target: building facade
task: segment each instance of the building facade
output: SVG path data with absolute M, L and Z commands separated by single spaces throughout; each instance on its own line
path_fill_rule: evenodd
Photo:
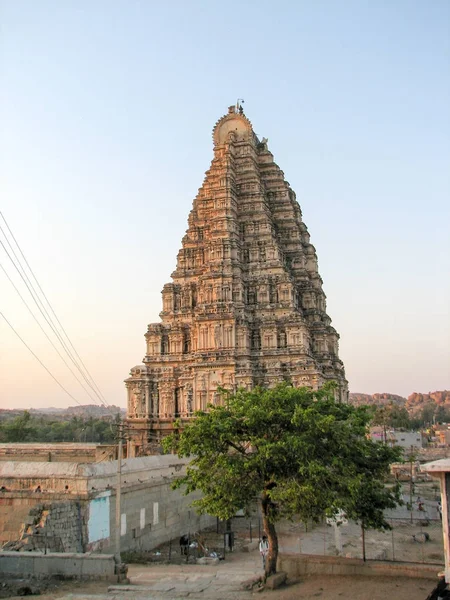
M 56 552 L 113 552 L 115 548 L 116 522 L 117 461 L 86 463 L 10 462 L 0 462 L 0 546 L 8 543 L 7 549 L 24 551 L 37 550 Z M 173 490 L 171 486 L 177 478 L 184 475 L 188 459 L 180 459 L 173 455 L 139 457 L 122 461 L 122 473 L 120 527 L 121 551 L 150 550 L 165 542 L 216 524 L 216 518 L 206 515 L 199 515 L 191 507 L 192 501 L 200 497 L 199 491 L 185 496 L 182 490 Z
M 308 386 L 316 389 L 329 379 L 337 382 L 336 400 L 347 402 L 348 393 L 343 364 L 338 355 L 338 336 L 326 311 L 326 299 L 318 270 L 317 257 L 295 195 L 276 163 L 265 139 L 259 140 L 241 107 L 232 106 L 213 129 L 214 157 L 189 215 L 188 226 L 171 280 L 163 287 L 161 322 L 150 324 L 146 334 L 146 353 L 142 364 L 132 368 L 126 383 L 128 398 L 127 422 L 133 433 L 133 443 L 138 453 L 143 451 L 148 441 L 171 431 L 174 418 L 188 419 L 195 411 L 220 402 L 219 388 L 234 390 L 240 387 L 251 388 L 258 385 L 270 387 L 285 379 L 296 386 Z

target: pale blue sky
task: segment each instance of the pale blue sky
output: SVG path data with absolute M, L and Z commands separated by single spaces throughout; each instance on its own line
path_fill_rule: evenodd
M 217 119 L 240 97 L 258 135 L 269 137 L 269 146 L 295 192 L 317 251 L 331 318 L 341 337 L 341 350 L 351 391 L 409 393 L 449 388 L 450 146 L 450 4 L 447 0 L 345 1 L 204 1 L 0 0 L 0 206 L 72 339 L 109 402 L 125 405 L 124 380 L 131 366 L 142 362 L 146 324 L 159 320 L 161 286 L 170 280 L 192 202 L 212 158 L 211 131 Z M 72 403 L 0 320 L 0 407 L 62 406 Z M 83 404 L 90 401 L 60 361 L 0 271 L 0 308 L 47 366 Z M 0 247 L 0 262 L 14 275 Z

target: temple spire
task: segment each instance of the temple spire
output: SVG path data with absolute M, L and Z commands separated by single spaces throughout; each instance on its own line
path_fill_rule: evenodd
M 147 345 L 144 364 L 134 368 L 126 382 L 128 390 L 128 421 L 136 431 L 135 444 L 139 444 L 139 429 L 162 435 L 171 431 L 174 418 L 189 419 L 194 411 L 220 401 L 219 388 L 234 390 L 239 387 L 270 386 L 287 379 L 294 385 L 317 388 L 326 381 L 335 380 L 338 384 L 336 400 L 347 401 L 347 385 L 343 365 L 338 355 L 338 336 L 326 311 L 326 300 L 318 270 L 316 254 L 294 193 L 268 148 L 267 138 L 258 139 L 248 118 L 244 115 L 238 100 L 216 124 L 213 130 L 214 158 L 190 210 L 187 230 L 177 257 L 177 264 L 170 281 L 163 287 L 161 321 L 149 325 L 145 336 Z

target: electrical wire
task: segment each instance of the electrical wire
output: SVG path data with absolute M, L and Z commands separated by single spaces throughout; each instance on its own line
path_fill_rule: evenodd
M 0 243 L 11 262 L 25 284 L 33 300 L 41 314 L 56 337 L 66 353 L 72 362 L 78 370 L 87 384 L 101 400 L 100 397 L 76 362 L 73 356 L 59 333 L 55 328 L 53 324 L 49 319 L 48 313 L 39 298 L 34 294 L 36 293 L 25 272 L 25 278 L 16 264 L 7 249 L 0 239 Z M 0 225 L 0 230 L 5 235 L 1 227 Z M 7 239 L 9 246 L 11 246 L 8 240 Z
M 54 380 L 65 393 L 79 405 L 83 406 L 59 381 L 39 358 L 27 344 L 5 316 L 0 310 L 0 315 L 20 340 L 30 352 L 34 357 L 41 365 Z
M 97 401 L 91 394 L 88 389 L 84 386 L 82 382 L 74 372 L 69 365 L 44 329 L 39 321 L 14 283 L 1 263 L 0 262 L 0 267 L 23 302 L 31 315 L 38 325 L 47 339 L 55 350 L 65 365 L 69 370 L 93 402 L 96 403 Z
M 77 352 L 68 335 L 56 314 L 52 306 L 35 275 L 14 235 L 5 218 L 2 212 L 0 210 L 0 215 L 4 222 L 22 257 L 37 285 L 60 327 L 68 341 L 84 368 L 92 383 L 96 387 L 98 394 L 103 400 L 105 404 L 107 404 L 106 400 L 97 385 L 95 381 Z M 41 305 L 51 321 L 52 319 L 36 291 L 25 270 L 21 264 L 19 259 L 0 224 L 0 230 L 3 234 L 26 279 L 36 295 Z M 60 335 L 59 332 L 55 331 L 55 335 Z M 13 261 L 12 262 L 18 271 L 17 267 Z M 70 359 L 74 360 L 72 355 Z M 80 370 L 79 365 L 77 368 Z
M 40 291 L 71 347 L 84 369 L 81 368 L 59 332 L 52 318 L 38 294 L 20 261 L 14 249 L 0 224 L 0 230 L 3 234 L 10 249 L 20 267 L 20 270 L 1 240 L 0 242 L 10 260 L 24 282 L 36 305 L 47 323 L 57 338 L 64 350 L 87 384 L 98 398 L 103 405 L 110 409 L 108 404 L 100 389 L 81 358 L 56 314 L 52 306 L 35 275 L 2 212 L 0 210 L 0 214 L 8 230 Z

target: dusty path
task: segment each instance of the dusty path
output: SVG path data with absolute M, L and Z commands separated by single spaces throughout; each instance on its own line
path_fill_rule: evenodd
M 272 594 L 263 592 L 262 596 L 268 600 L 269 597 L 278 600 L 378 600 L 424 600 L 432 590 L 435 584 L 430 580 L 403 578 L 362 577 L 358 576 L 351 577 L 342 576 L 310 577 L 294 585 L 278 590 Z
M 135 591 L 131 593 L 117 592 L 107 593 L 108 584 L 104 582 L 80 583 L 63 583 L 57 589 L 39 596 L 40 600 L 128 600 L 171 600 L 182 598 L 193 600 L 250 600 L 254 598 L 279 600 L 424 600 L 431 591 L 435 584 L 432 580 L 401 578 L 327 576 L 306 578 L 276 591 L 265 590 L 258 593 L 242 592 L 239 588 L 239 583 L 254 574 L 260 572 L 260 562 L 259 555 L 257 551 L 249 553 L 237 553 L 215 566 L 183 565 L 130 565 L 129 573 L 132 583 L 137 586 Z

